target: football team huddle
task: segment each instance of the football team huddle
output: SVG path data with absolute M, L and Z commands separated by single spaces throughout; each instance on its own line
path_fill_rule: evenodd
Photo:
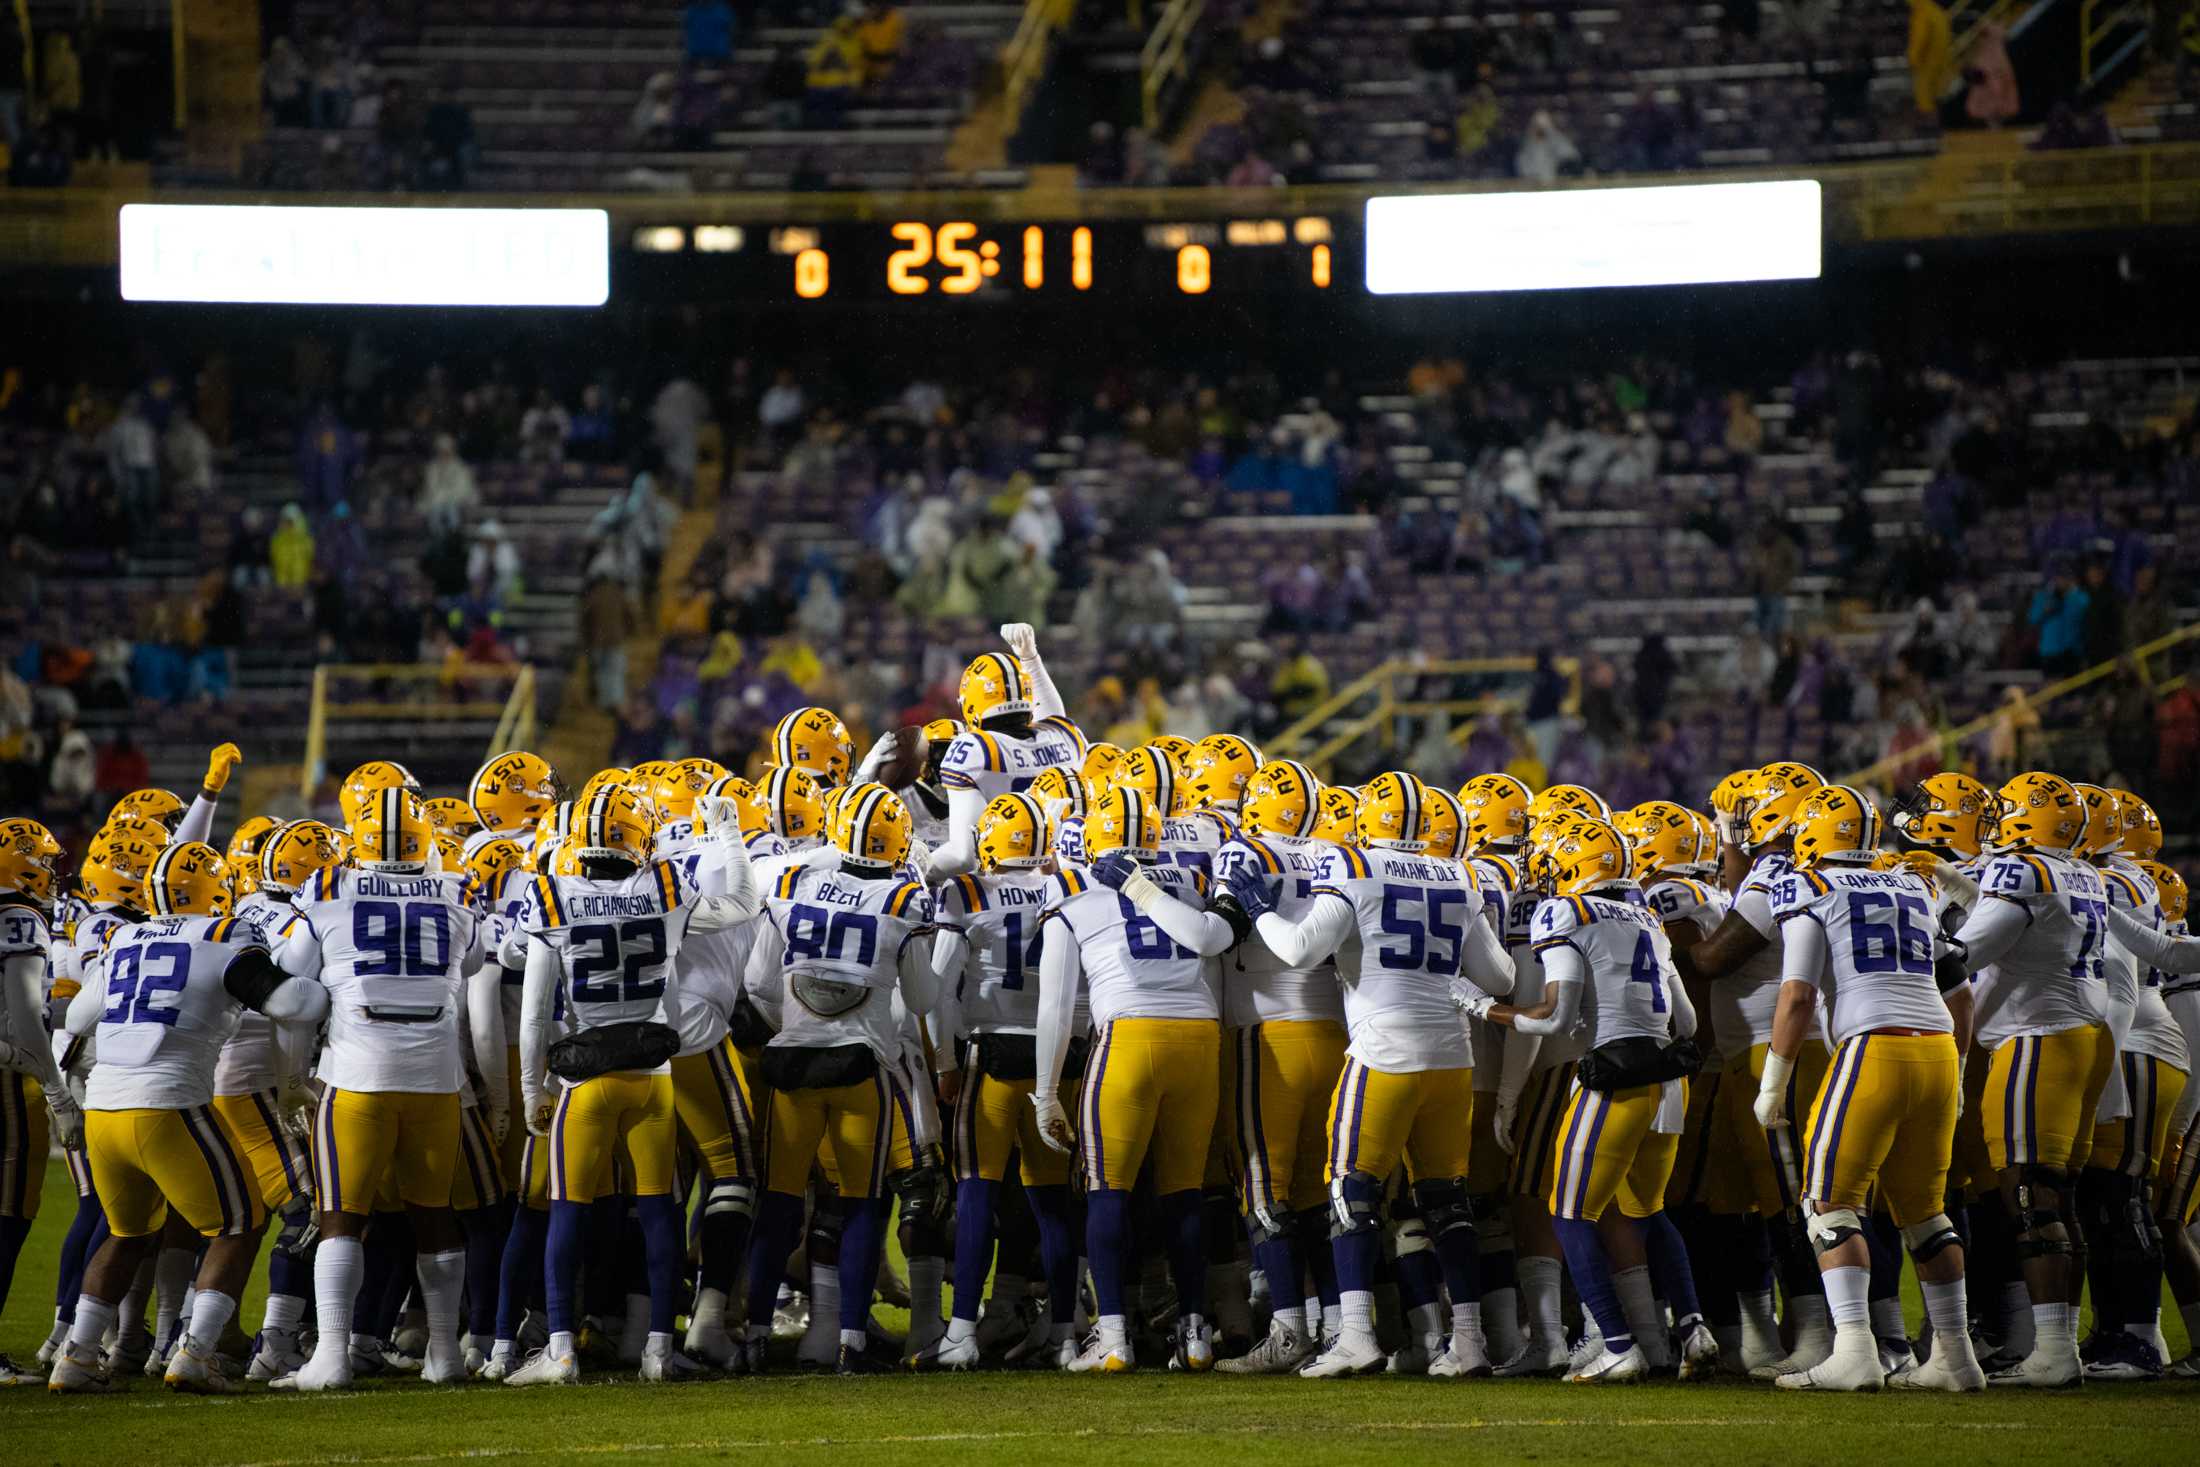
M 525 1386 L 576 1382 L 586 1365 L 663 1381 L 809 1366 L 846 1373 L 986 1367 L 1572 1379 L 1746 1376 L 1796 1390 L 2040 1388 L 2200 1374 L 2196 1356 L 2169 1365 L 2158 1314 L 2164 1276 L 2200 1336 L 2200 1258 L 2191 1229 L 2200 1144 L 2186 1079 L 2200 1018 L 2200 952 L 2155 813 L 2137 796 L 2033 771 L 1994 790 L 1959 772 L 1931 775 L 1880 812 L 1866 795 L 1789 761 L 1729 774 L 1699 811 L 1661 800 L 1616 812 L 1591 790 L 1482 774 L 1453 793 L 1400 770 L 1346 788 L 1228 733 L 1121 748 L 1086 740 L 1025 625 L 963 673 L 959 718 L 886 733 L 860 762 L 843 721 L 818 706 L 788 714 L 754 783 L 704 758 L 599 770 L 571 793 L 534 753 L 493 756 L 461 797 L 428 798 L 398 763 L 362 764 L 340 787 L 341 823 L 248 817 L 218 846 L 213 825 L 239 751 L 217 748 L 195 801 L 148 789 L 122 799 L 67 881 L 58 843 L 34 820 L 0 821 L 0 1300 L 39 1207 L 51 1141 L 76 1184 L 49 1337 L 33 1365 L 0 1360 L 0 1381 L 98 1393 L 144 1373 L 185 1392 L 341 1389 L 368 1375 Z M 1900 1303 L 1907 1254 L 1926 1324 L 1911 1340 Z M 267 1297 L 254 1335 L 236 1317 L 255 1267 Z M 905 1338 L 873 1321 L 879 1296 L 909 1304 Z

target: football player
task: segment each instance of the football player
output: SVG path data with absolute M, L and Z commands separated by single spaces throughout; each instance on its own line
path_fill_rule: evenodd
M 315 1025 L 328 1013 L 327 994 L 317 984 L 292 978 L 275 965 L 257 928 L 230 916 L 230 875 L 219 853 L 201 841 L 180 841 L 165 848 L 144 879 L 149 918 L 112 934 L 95 973 L 70 1003 L 66 1025 L 72 1035 L 96 1034 L 98 1058 L 87 1087 L 85 1145 L 111 1236 L 88 1267 L 68 1341 L 56 1358 L 47 1387 L 56 1392 L 101 1391 L 115 1383 L 100 1361 L 98 1341 L 117 1321 L 117 1306 L 173 1210 L 210 1243 L 199 1268 L 190 1322 L 165 1371 L 171 1389 L 212 1394 L 231 1388 L 214 1355 L 258 1250 L 265 1214 L 234 1137 L 211 1104 L 217 1059 L 239 1009 L 252 1008 L 284 1024 Z
M 1986 1386 L 1969 1337 L 1962 1242 L 1943 1204 L 1961 1088 L 1961 1051 L 1969 1042 L 1971 999 L 1960 957 L 1939 958 L 1931 892 L 1922 878 L 1906 868 L 1875 870 L 1880 818 L 1862 794 L 1844 785 L 1815 791 L 1796 814 L 1792 872 L 1775 886 L 1771 899 L 1782 931 L 1783 979 L 1780 1003 L 1753 1113 L 1768 1130 L 1789 1124 L 1786 1079 L 1824 990 L 1827 1027 L 1836 1046 L 1828 1079 L 1812 1106 L 1804 1138 L 1806 1227 L 1824 1277 L 1835 1336 L 1831 1355 L 1811 1369 L 1777 1378 L 1787 1390 L 1878 1391 L 1884 1380 L 1868 1306 L 1872 1259 L 1863 1229 L 1874 1198 L 1887 1208 L 1918 1270 L 1932 1337 L 1931 1358 L 1890 1378 L 1900 1388 L 1969 1392 Z
M 1328 1104 L 1346 1059 L 1345 1013 L 1332 956 L 1289 965 L 1256 934 L 1238 945 L 1223 963 L 1223 1015 L 1234 1045 L 1229 1112 L 1233 1114 L 1239 1190 L 1251 1228 L 1255 1257 L 1269 1284 L 1271 1310 L 1270 1333 L 1244 1356 L 1219 1362 L 1228 1373 L 1269 1374 L 1294 1371 L 1315 1356 L 1323 1302 L 1305 1298 L 1303 1283 L 1312 1257 L 1329 1254 L 1327 1197 L 1323 1172 Z M 1271 760 L 1246 780 L 1239 805 L 1240 831 L 1220 852 L 1216 869 L 1228 886 L 1241 868 L 1264 886 L 1279 920 L 1296 925 L 1315 904 L 1314 886 L 1331 847 L 1312 838 L 1320 814 L 1319 783 L 1303 764 Z
M 950 880 L 938 896 L 939 929 L 931 964 L 942 977 L 942 1033 L 967 1039 L 967 1063 L 945 1084 L 952 1095 L 956 1205 L 954 1312 L 943 1338 L 917 1364 L 965 1370 L 979 1361 L 978 1307 L 993 1254 L 995 1208 L 1011 1155 L 1020 1158 L 1020 1178 L 1037 1225 L 1048 1288 L 1050 1363 L 1058 1365 L 1076 1350 L 1072 1338 L 1079 1260 L 1072 1238 L 1068 1159 L 1041 1140 L 1030 1098 L 1037 1075 L 1036 1047 L 1040 917 L 1048 893 L 1049 823 L 1037 800 L 1025 794 L 996 795 L 981 816 L 978 839 L 979 871 Z M 1005 1291 L 996 1285 L 996 1306 L 1003 1304 Z
M 1813 1368 L 1829 1354 L 1833 1345 L 1822 1282 L 1799 1212 L 1801 1164 L 1791 1127 L 1765 1131 L 1750 1112 L 1761 1078 L 1783 976 L 1769 893 L 1788 868 L 1795 812 L 1824 779 L 1807 765 L 1784 761 L 1727 776 L 1712 795 L 1721 834 L 1721 881 L 1732 894 L 1729 912 L 1710 936 L 1673 952 L 1682 980 L 1702 984 L 1712 1004 L 1706 1017 L 1725 1060 L 1721 1083 L 1728 1141 L 1741 1157 L 1751 1199 L 1768 1230 L 1793 1338 L 1788 1355 L 1768 1360 L 1758 1355 L 1769 1343 L 1760 1329 L 1744 1337 L 1744 1364 L 1754 1378 L 1768 1379 Z M 1800 1113 L 1822 1083 L 1829 1055 L 1817 1036 L 1808 1036 L 1795 1057 L 1787 1103 L 1789 1114 Z
M 1384 1186 L 1401 1161 L 1452 1298 L 1450 1343 L 1428 1342 L 1430 1375 L 1457 1377 L 1491 1372 L 1480 1323 L 1476 1233 L 1468 1191 L 1473 1055 L 1460 1012 L 1474 996 L 1510 995 L 1516 982 L 1513 964 L 1483 912 L 1483 896 L 1456 862 L 1426 855 L 1425 789 L 1413 775 L 1379 774 L 1360 793 L 1356 844 L 1326 851 L 1311 888 L 1312 908 L 1295 923 L 1279 915 L 1269 884 L 1241 865 L 1231 874 L 1231 890 L 1267 948 L 1286 966 L 1303 966 L 1335 953 L 1350 1040 L 1330 1105 L 1327 1179 L 1333 1214 L 1332 1240 L 1343 1314 L 1343 1331 L 1299 1374 L 1320 1379 L 1381 1370 L 1389 1361 L 1374 1336 L 1373 1291 Z
M 512 839 L 526 846 L 538 821 L 557 803 L 559 783 L 555 770 L 544 759 L 525 751 L 513 751 L 490 758 L 477 772 L 468 786 L 467 799 L 483 832 Z
M 0 820 L 0 1305 L 5 1303 L 19 1254 L 40 1207 L 50 1134 L 56 1133 L 66 1149 L 83 1149 L 84 1125 L 78 1104 L 67 1088 L 48 1039 L 43 1006 L 51 940 L 47 918 L 55 895 L 60 847 L 46 827 L 29 819 Z M 0 1386 L 22 1383 L 36 1377 L 0 1355 Z
M 420 782 L 406 767 L 393 761 L 371 760 L 353 769 L 338 788 L 338 804 L 344 830 L 348 832 L 377 805 L 378 797 L 387 790 L 400 789 L 418 798 L 425 798 Z
M 1024 789 L 1046 767 L 1082 768 L 1089 743 L 1073 721 L 1040 656 L 1032 627 L 1018 623 L 1000 628 L 1009 653 L 985 653 L 972 661 L 961 676 L 959 699 L 966 731 L 951 743 L 938 775 L 949 801 L 946 843 L 931 853 L 924 879 L 933 885 L 974 868 L 976 820 L 996 794 Z
M 778 722 L 771 737 L 768 763 L 775 769 L 801 769 L 810 775 L 821 790 L 841 787 L 849 782 L 854 763 L 854 747 L 846 725 L 837 714 L 823 707 L 811 706 L 792 711 Z
M 1086 1067 L 1075 1140 L 1084 1168 L 1087 1205 L 1087 1247 L 1100 1314 L 1094 1332 L 1066 1368 L 1073 1372 L 1123 1372 L 1137 1366 L 1126 1307 L 1131 1190 L 1151 1154 L 1156 1218 L 1177 1291 L 1178 1318 L 1169 1366 L 1199 1372 L 1213 1367 L 1212 1337 L 1202 1309 L 1206 1265 L 1200 1197 L 1219 1099 L 1221 1038 L 1217 997 L 1206 976 L 1207 961 L 1242 936 L 1223 916 L 1204 911 L 1205 880 L 1190 868 L 1159 865 L 1163 818 L 1141 792 L 1118 785 L 1095 800 L 1082 836 L 1091 867 L 1058 873 L 1042 914 L 1041 979 L 1033 1102 L 1047 1144 L 1067 1153 L 1074 1141 L 1059 1094 L 1073 1036 L 1080 977 L 1085 985 L 1096 1035 Z
M 763 887 L 765 918 L 750 951 L 747 982 L 752 992 L 778 988 L 777 1031 L 763 1049 L 760 1069 L 772 1092 L 764 1162 L 765 1182 L 750 1246 L 746 1369 L 762 1370 L 777 1292 L 799 1232 L 812 1163 L 823 1143 L 833 1150 L 846 1225 L 839 1241 L 839 1369 L 846 1374 L 887 1368 L 868 1354 L 869 1309 L 883 1246 L 886 1182 L 893 1151 L 896 1075 L 902 1064 L 902 1028 L 891 996 L 905 991 L 909 1012 L 931 1013 L 939 997 L 927 945 L 915 940 L 931 920 L 931 898 L 900 870 L 910 853 L 911 819 L 899 795 L 868 782 L 843 801 L 830 839 L 838 864 L 789 862 Z M 826 1303 L 813 1293 L 813 1312 Z
M 2084 840 L 2087 816 L 2083 799 L 2067 780 L 2034 770 L 2002 785 L 1977 901 L 1955 938 L 1973 975 L 1977 1034 L 1994 1051 L 1982 1101 L 1985 1138 L 2006 1208 L 2016 1222 L 2016 1254 L 2030 1297 L 2034 1323 L 2033 1348 L 2021 1360 L 1988 1375 L 1996 1385 L 2063 1387 L 2082 1381 L 2075 1330 L 2080 1288 L 2075 1168 L 2090 1152 L 2099 1101 L 2115 1059 L 2102 972 L 2110 912 L 2103 878 L 2075 854 Z M 1992 980 L 1978 983 L 1977 975 L 1991 966 Z
M 421 1376 L 430 1383 L 460 1383 L 468 1374 L 458 1338 L 466 1256 L 463 1233 L 452 1207 L 454 1169 L 459 1165 L 465 1055 L 459 1027 L 469 977 L 482 963 L 479 914 L 465 896 L 463 874 L 441 872 L 424 803 L 399 785 L 387 785 L 365 801 L 350 831 L 356 865 L 326 867 L 294 900 L 299 913 L 281 928 L 280 960 L 288 972 L 318 980 L 331 995 L 329 1027 L 317 1073 L 324 1089 L 314 1122 L 314 1192 L 320 1235 L 313 1264 L 319 1336 L 311 1359 L 276 1385 L 307 1392 L 345 1387 L 353 1380 L 352 1315 L 366 1266 L 364 1236 L 378 1193 L 393 1190 L 410 1221 L 429 1336 Z
M 1543 967 L 1544 998 L 1532 1008 L 1492 1005 L 1487 1016 L 1520 1032 L 1550 1034 L 1585 1022 L 1590 1045 L 1577 1070 L 1578 1084 L 1559 1130 L 1549 1207 L 1585 1312 L 1594 1317 L 1601 1339 L 1594 1356 L 1571 1367 L 1574 1382 L 1619 1383 L 1647 1374 L 1651 1361 L 1638 1340 L 1665 1332 L 1650 1283 L 1653 1260 L 1675 1317 L 1680 1373 L 1685 1380 L 1715 1370 L 1719 1347 L 1703 1323 L 1684 1246 L 1662 1207 L 1686 1113 L 1686 1077 L 1701 1065 L 1690 1039 L 1696 1030 L 1696 1012 L 1670 961 L 1670 942 L 1630 876 L 1626 843 L 1608 823 L 1591 820 L 1571 825 L 1542 856 L 1537 878 L 1551 894 L 1537 908 L 1534 930 Z

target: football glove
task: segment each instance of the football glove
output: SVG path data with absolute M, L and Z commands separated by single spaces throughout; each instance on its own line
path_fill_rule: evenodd
M 1126 883 L 1138 870 L 1136 859 L 1120 850 L 1106 852 L 1090 868 L 1094 879 L 1103 886 L 1120 892 Z
M 1767 1130 L 1788 1126 L 1786 1112 L 1786 1089 L 1793 1062 L 1768 1050 L 1758 1093 L 1753 1105 L 1753 1111 L 1760 1125 Z
M 219 794 L 225 787 L 230 777 L 242 760 L 241 750 L 233 743 L 224 742 L 211 752 L 203 787 L 208 794 Z
M 1058 1096 L 1050 1090 L 1042 1088 L 1033 1092 L 1031 1099 L 1036 1113 L 1039 1132 L 1044 1142 L 1057 1151 L 1067 1154 L 1072 1151 L 1075 1139 Z
M 52 1137 L 63 1149 L 81 1151 L 84 1144 L 84 1116 L 75 1099 L 65 1087 L 48 1087 L 44 1092 L 47 1104 L 52 1113 Z
M 548 1138 L 551 1133 L 551 1125 L 556 1103 L 548 1096 L 538 1094 L 526 1098 L 526 1123 L 529 1133 L 540 1138 Z
M 1503 1153 L 1510 1155 L 1515 1151 L 1513 1132 L 1516 1120 L 1518 1098 L 1499 1095 L 1492 1123 L 1495 1143 Z
M 1497 1001 L 1495 997 L 1478 989 L 1470 992 L 1453 992 L 1453 1004 L 1463 1013 L 1477 1019 L 1486 1019 Z
M 1004 643 L 1019 659 L 1028 661 L 1037 655 L 1036 631 L 1031 625 L 1023 623 L 1003 624 L 998 631 Z
M 1276 909 L 1275 899 L 1262 875 L 1245 865 L 1236 865 L 1229 873 L 1226 879 L 1231 893 L 1249 917 L 1257 922 L 1259 917 Z

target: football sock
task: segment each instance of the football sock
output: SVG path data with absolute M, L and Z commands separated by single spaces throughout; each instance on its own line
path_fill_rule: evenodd
M 679 1290 L 679 1276 L 684 1257 L 680 1215 L 677 1202 L 670 1194 L 640 1197 L 636 1203 L 646 1258 L 648 1281 L 648 1325 L 651 1334 L 669 1334 L 673 1327 Z
M 120 1302 L 117 1323 L 118 1337 L 141 1335 L 145 1329 L 145 1312 L 148 1299 L 152 1292 L 156 1258 L 150 1254 L 142 1259 L 130 1288 Z
M 1484 1342 L 1483 1313 L 1481 1305 L 1477 1303 L 1455 1304 L 1451 1310 L 1450 1331 L 1453 1344 L 1463 1353 Z
M 554 1333 L 572 1334 L 577 1328 L 576 1294 L 579 1283 L 585 1230 L 589 1227 L 591 1203 L 552 1201 L 545 1245 L 545 1278 L 549 1329 Z
M 1168 1259 L 1170 1276 L 1176 1290 L 1178 1316 L 1182 1318 L 1202 1313 L 1206 1276 L 1205 1244 L 1201 1193 L 1194 1188 L 1156 1198 L 1156 1214 Z
M 386 1342 L 394 1331 L 414 1274 L 414 1241 L 409 1215 L 402 1212 L 374 1213 L 364 1237 L 364 1271 L 362 1292 L 354 1307 L 353 1331 Z
M 615 1193 L 596 1198 L 592 1203 L 574 1205 L 580 1208 L 583 1220 L 575 1232 L 573 1270 L 568 1276 L 568 1287 L 588 1302 L 588 1313 L 609 1316 L 627 1291 L 628 1256 L 621 1244 L 634 1242 L 632 1264 L 639 1270 L 641 1250 L 638 1239 L 627 1239 L 627 1199 Z
M 2036 1345 L 2035 1322 L 2038 1316 L 2032 1305 L 2028 1286 L 2021 1280 L 2002 1284 L 2001 1303 L 2004 1320 L 2003 1346 L 2005 1350 L 2021 1357 L 2030 1353 Z
M 790 1257 L 803 1225 L 803 1198 L 769 1190 L 759 1197 L 757 1216 L 750 1235 L 746 1308 L 747 1329 L 753 1336 L 760 1330 L 767 1336 L 772 1324 L 779 1291 Z
M 994 1207 L 999 1184 L 974 1175 L 958 1183 L 956 1199 L 955 1262 L 952 1307 L 954 1319 L 974 1322 L 978 1318 L 987 1267 L 991 1263 Z M 996 1299 L 1001 1295 L 996 1285 Z
M 1662 1312 L 1656 1299 L 1649 1266 L 1639 1265 L 1611 1273 L 1612 1283 L 1626 1327 L 1652 1366 L 1661 1366 L 1671 1361 L 1670 1343 Z M 1623 1353 L 1616 1346 L 1613 1353 Z
M 1047 1284 L 1051 1317 L 1056 1322 L 1069 1322 L 1074 1316 L 1078 1292 L 1078 1254 L 1072 1220 L 1072 1204 L 1068 1184 L 1027 1187 L 1023 1189 L 1037 1233 L 1040 1259 Z
M 553 1330 L 550 1335 L 545 1348 L 552 1358 L 573 1356 L 577 1350 L 574 1332 Z
M 1312 1286 L 1312 1292 L 1308 1297 L 1310 1326 L 1317 1318 L 1326 1321 L 1339 1304 L 1335 1256 L 1329 1235 L 1329 1213 L 1327 1208 L 1312 1208 L 1295 1213 L 1293 1221 L 1297 1240 L 1296 1255 L 1304 1264 Z M 1312 1306 L 1316 1300 L 1322 1307 L 1316 1315 Z M 1332 1327 L 1325 1323 L 1324 1332 Z
M 312 1291 L 312 1271 L 310 1261 L 278 1247 L 270 1252 L 268 1259 L 268 1286 L 270 1297 L 285 1295 L 303 1298 Z
M 1086 1192 L 1087 1250 L 1100 1315 L 1122 1317 L 1127 1313 L 1125 1254 L 1129 1224 L 1130 1193 L 1119 1188 L 1100 1188 Z
M 196 1291 L 187 1337 L 188 1344 L 199 1354 L 211 1354 L 220 1340 L 224 1329 L 237 1312 L 238 1300 L 233 1296 L 209 1288 Z
M 1959 1277 L 1951 1283 L 1921 1282 L 1920 1287 L 1923 1295 L 1928 1322 L 1935 1336 L 1935 1355 L 1940 1349 L 1939 1341 L 1968 1336 L 1968 1309 L 1965 1279 Z
M 1834 1349 L 1839 1352 L 1868 1351 L 1876 1358 L 1876 1343 L 1870 1328 L 1869 1305 L 1870 1271 L 1869 1267 L 1841 1266 L 1824 1272 L 1826 1304 L 1835 1328 Z
M 2075 1340 L 2068 1306 L 2059 1303 L 2033 1305 L 2032 1312 L 2034 1327 L 2034 1341 L 2033 1354 L 2058 1357 L 2075 1349 Z
M 88 1247 L 98 1229 L 103 1215 L 97 1195 L 79 1197 L 76 1211 L 61 1246 L 56 1293 L 57 1317 L 66 1319 L 73 1311 L 91 1255 Z M 26 1221 L 11 1218 L 0 1222 L 0 1301 L 6 1298 L 17 1254 L 30 1227 Z M 9 1227 L 16 1223 L 23 1223 L 21 1228 Z
M 1584 1311 L 1594 1319 L 1608 1349 L 1614 1354 L 1623 1354 L 1635 1343 L 1617 1293 L 1613 1276 L 1594 1223 L 1581 1219 L 1553 1218 L 1553 1224 Z M 1644 1287 L 1647 1292 L 1647 1275 L 1645 1270 Z
M 861 1335 L 867 1328 L 885 1233 L 885 1203 L 878 1198 L 846 1199 L 846 1222 L 841 1241 L 840 1281 L 841 1291 L 839 1315 L 844 1344 L 851 1331 Z
M 1652 1276 L 1658 1291 L 1670 1306 L 1676 1329 L 1684 1331 L 1702 1320 L 1703 1313 L 1685 1240 L 1669 1214 L 1662 1210 L 1645 1218 L 1634 1220 L 1637 1233 L 1642 1238 Z
M 1340 1320 L 1342 1333 L 1372 1336 L 1374 1329 L 1374 1296 L 1372 1290 L 1345 1288 L 1340 1293 Z
M 1478 1233 L 1470 1226 L 1448 1227 L 1435 1237 L 1433 1249 L 1445 1287 L 1455 1310 L 1464 1305 L 1479 1305 L 1482 1292 L 1482 1275 Z
M 2200 1352 L 2200 1299 L 2187 1303 L 2180 1303 L 2179 1310 L 2186 1329 L 2189 1348 L 2196 1352 Z
M 1516 1266 L 1526 1304 L 1529 1328 L 1534 1338 L 1545 1343 L 1563 1342 L 1565 1334 L 1562 1315 L 1562 1266 L 1558 1259 L 1536 1254 L 1518 1255 Z
M 348 1353 L 352 1317 L 364 1270 L 364 1248 L 360 1238 L 322 1238 L 317 1247 L 314 1267 L 316 1303 L 319 1331 L 315 1358 L 325 1355 L 341 1358 Z
M 1304 1272 L 1292 1238 L 1287 1235 L 1265 1234 L 1254 1246 L 1256 1258 L 1269 1283 L 1272 1313 L 1297 1313 L 1303 1321 L 1305 1298 L 1303 1284 Z
M 117 1322 L 117 1307 L 86 1294 L 78 1298 L 68 1338 L 70 1346 L 83 1350 L 96 1350 L 107 1330 Z
M 945 1334 L 945 1340 L 958 1344 L 976 1338 L 977 1330 L 976 1321 L 958 1316 L 948 1319 Z
M 302 1322 L 306 1299 L 300 1295 L 271 1293 L 267 1298 L 262 1323 L 262 1330 L 268 1332 L 295 1333 Z
M 1874 1298 L 1869 1299 L 1869 1310 L 1872 1332 L 1878 1338 L 1897 1343 L 1907 1341 L 1906 1323 L 1900 1299 Z
M 455 1353 L 458 1347 L 460 1304 L 467 1270 L 467 1251 L 463 1248 L 416 1255 L 416 1266 L 428 1335 L 427 1358 L 439 1358 L 442 1351 Z
M 938 1329 L 942 1314 L 942 1297 L 946 1261 L 943 1257 L 918 1255 L 907 1258 L 908 1282 L 911 1296 L 910 1313 L 912 1331 L 920 1334 Z
M 549 1218 L 547 1212 L 522 1205 L 515 1210 L 499 1261 L 494 1335 L 497 1340 L 508 1341 L 515 1339 L 525 1311 L 531 1281 L 543 1280 L 545 1248 Z
M 510 1225 L 509 1211 L 502 1203 L 464 1212 L 459 1215 L 464 1241 L 465 1263 L 465 1322 L 467 1331 L 485 1340 L 495 1331 L 498 1294 L 496 1286 L 506 1234 Z

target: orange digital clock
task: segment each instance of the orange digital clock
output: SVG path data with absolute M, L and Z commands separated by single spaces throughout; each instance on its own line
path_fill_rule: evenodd
M 935 289 L 949 296 L 972 294 L 1003 272 L 1001 242 L 981 237 L 978 225 L 964 220 L 935 225 L 914 221 L 893 223 L 888 233 L 900 244 L 887 258 L 884 278 L 889 291 L 899 295 L 923 295 Z M 1022 229 L 1018 241 L 1021 268 L 1016 277 L 1026 290 L 1043 288 L 1048 276 L 1046 230 L 1033 224 Z M 1079 225 L 1068 231 L 1067 249 L 1070 285 L 1077 290 L 1089 290 L 1093 282 L 1092 230 Z

